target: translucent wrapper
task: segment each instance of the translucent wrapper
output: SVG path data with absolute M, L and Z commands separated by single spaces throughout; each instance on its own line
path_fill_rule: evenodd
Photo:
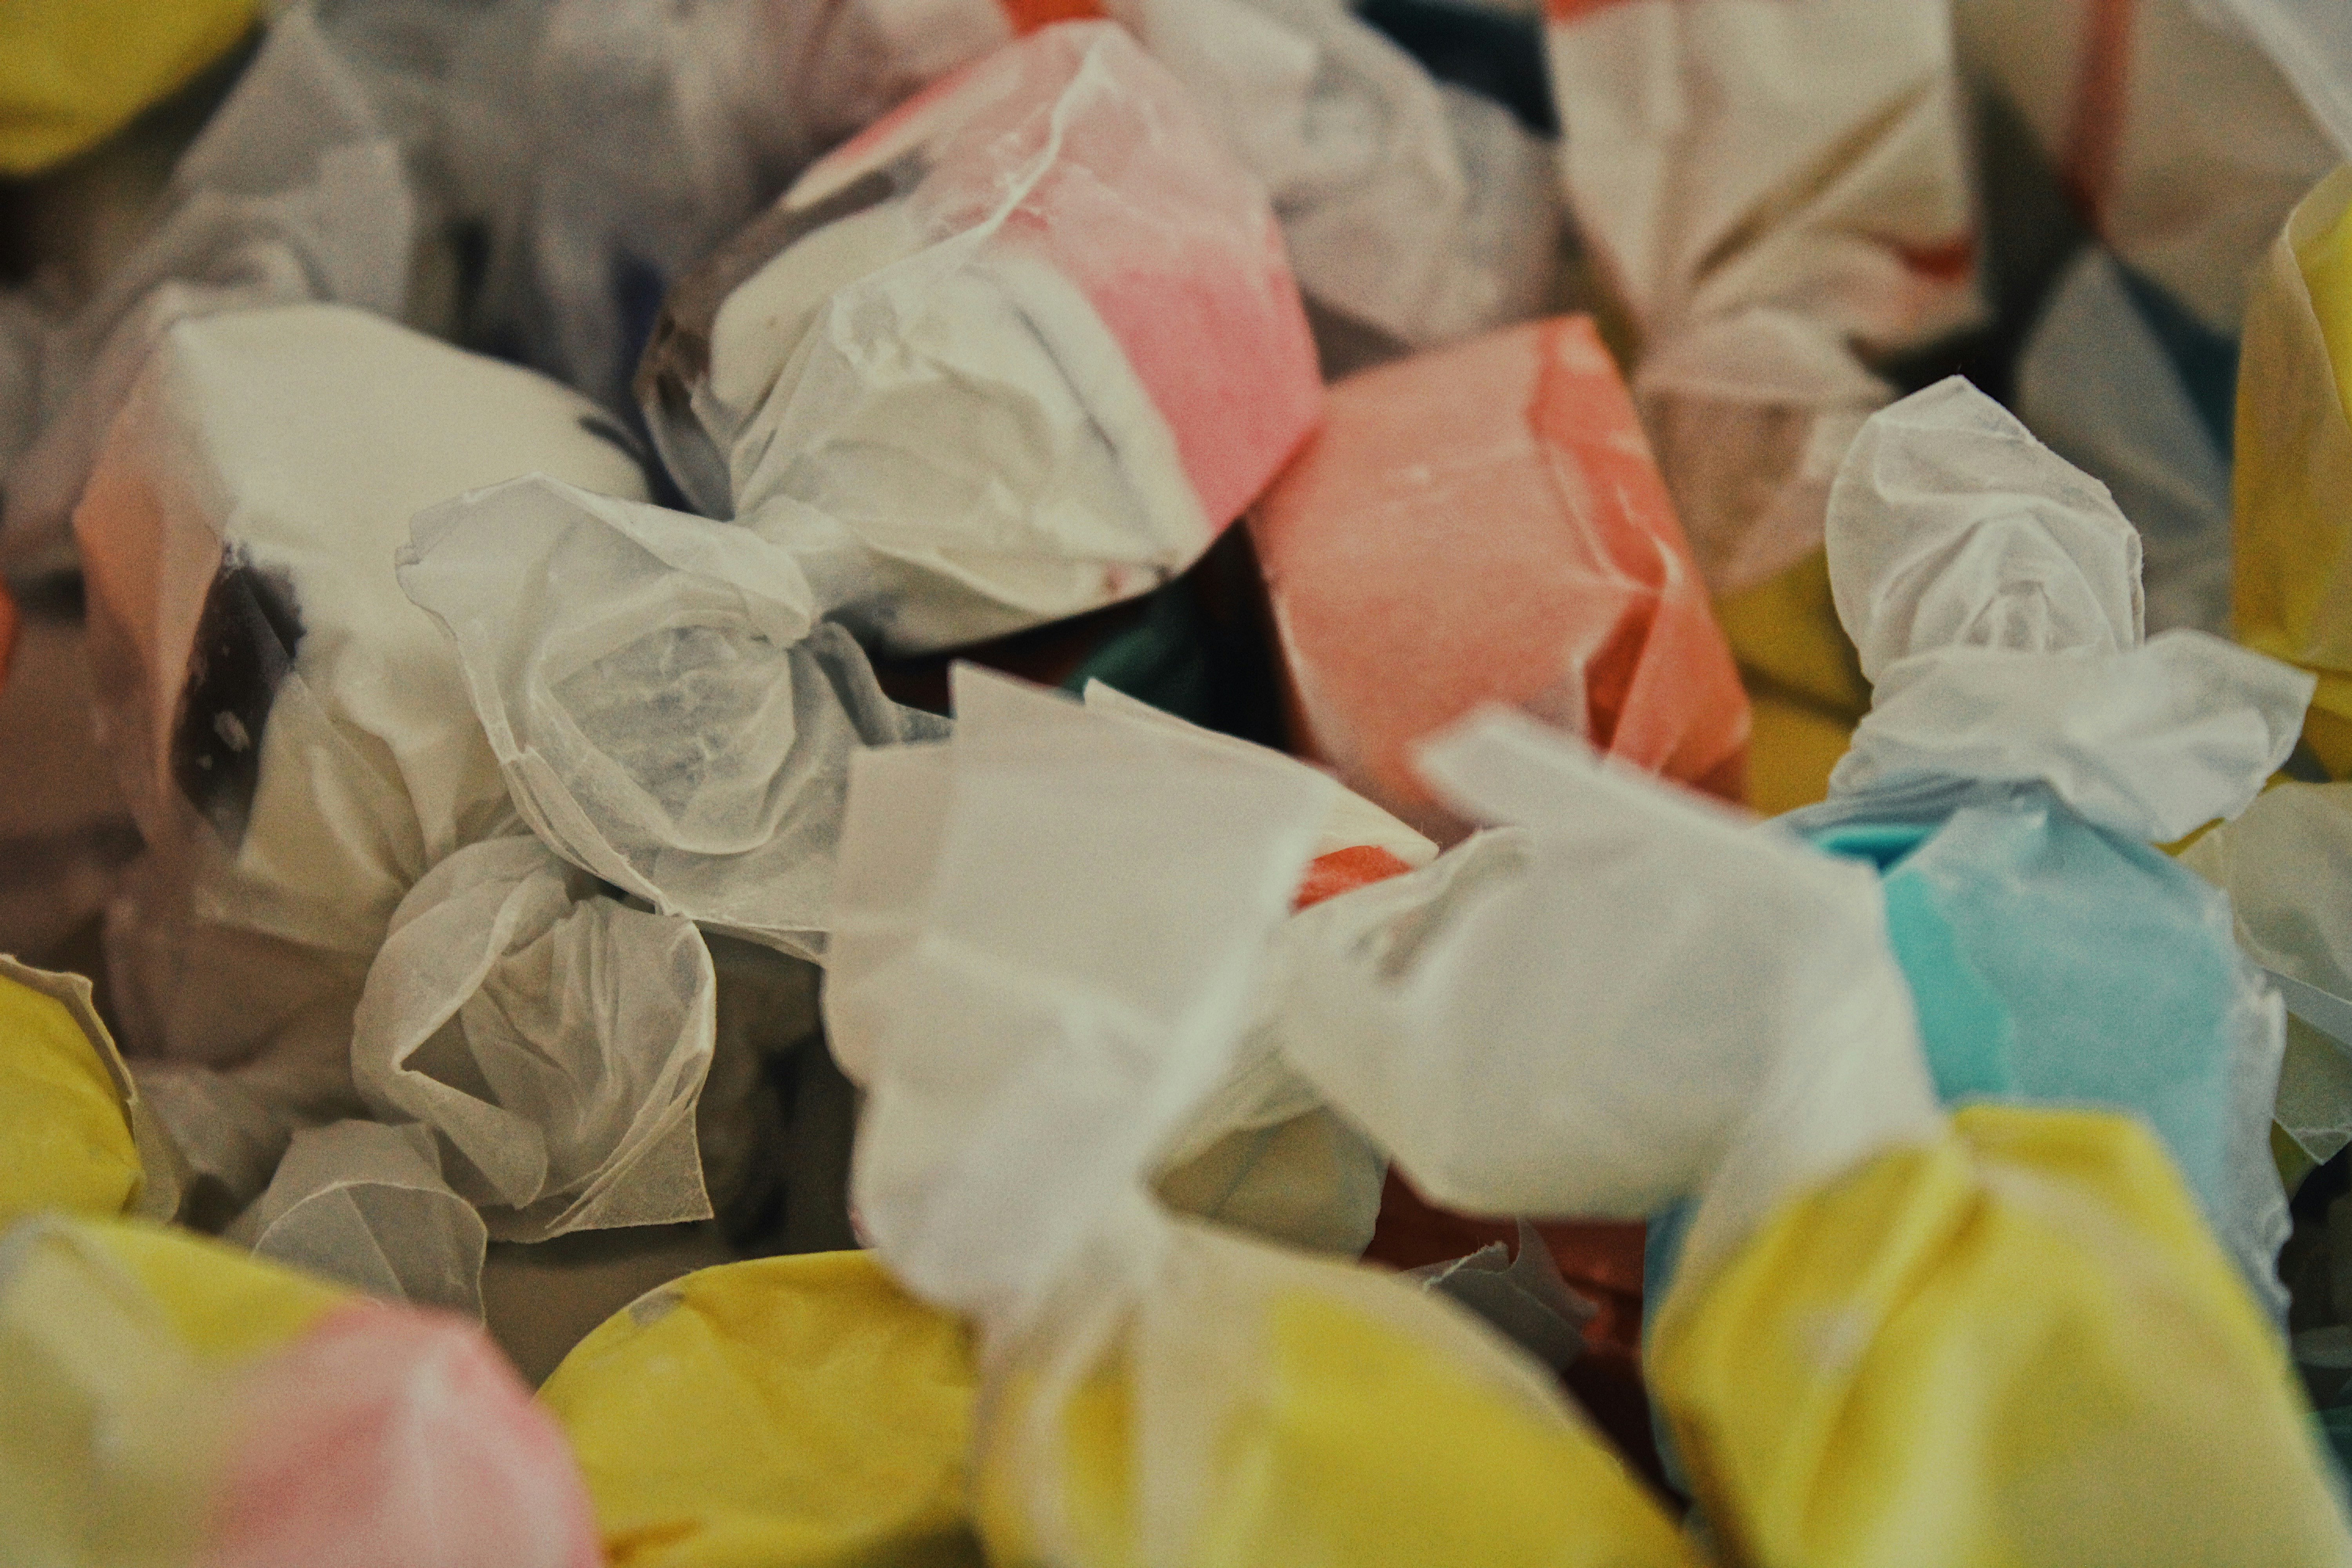
M 1296 739 L 1349 784 L 1442 841 L 1460 838 L 1467 826 L 1440 805 L 1412 765 L 1413 744 L 1489 701 L 1517 707 L 1642 768 L 1737 798 L 1748 732 L 1748 705 L 1621 380 L 1588 319 L 1570 318 L 1517 328 L 1352 377 L 1331 391 L 1324 426 L 1250 517 L 1282 647 Z
M 1311 344 L 1270 211 L 1176 83 L 1115 26 L 1056 27 L 1004 49 L 934 88 L 812 169 L 777 207 L 679 288 L 650 347 L 639 387 L 658 441 L 691 498 L 713 515 L 731 515 L 803 560 L 825 611 L 898 652 L 980 640 L 1139 595 L 1189 566 L 1269 479 L 1314 423 L 1320 402 Z
M 839 626 L 816 621 L 817 603 L 795 554 L 756 530 L 601 495 L 537 476 L 462 497 L 420 513 L 398 569 L 402 587 L 446 629 L 488 744 L 522 819 L 561 856 L 656 908 L 813 957 L 820 951 L 848 755 L 857 748 L 936 733 L 940 725 L 883 697 L 863 653 Z
M 521 835 L 471 845 L 445 860 L 414 889 L 396 915 L 353 1022 L 352 1066 L 361 1091 L 379 1115 L 423 1123 L 440 1152 L 436 1163 L 504 1240 L 538 1240 L 575 1228 L 669 1223 L 710 1215 L 696 1151 L 694 1109 L 713 1050 L 715 982 L 710 957 L 690 920 L 635 910 L 594 890 L 592 879 L 556 858 L 535 837 Z
M 37 174 L 98 143 L 152 103 L 170 95 L 237 42 L 253 23 L 253 0 L 212 0 L 195 5 L 157 3 L 130 8 L 105 22 L 69 0 L 32 0 L 10 18 L 10 55 L 0 79 L 0 171 L 14 179 Z
M 0 418 L 0 474 L 6 481 L 0 524 L 12 561 L 64 549 L 70 518 L 112 424 L 151 353 L 175 321 L 220 312 L 313 300 L 336 301 L 394 317 L 431 312 L 417 261 L 425 216 L 403 166 L 400 147 L 373 109 L 360 80 L 303 8 L 277 19 L 262 48 L 203 134 L 180 161 L 153 229 L 107 271 L 103 284 L 79 302 L 0 294 L 19 352 L 0 351 L 0 364 L 16 360 L 9 395 L 24 402 L 16 418 Z
M 869 752 L 856 765 L 825 1007 L 835 1050 L 868 1088 L 856 1178 L 859 1215 L 883 1262 L 918 1296 L 974 1321 L 982 1346 L 972 1489 L 980 1536 L 992 1557 L 1181 1563 L 1214 1548 L 1246 1561 L 1465 1562 L 1598 1549 L 1632 1563 L 1679 1561 L 1671 1528 L 1604 1448 L 1570 1418 L 1546 1376 L 1441 1300 L 1392 1279 L 1265 1247 L 1164 1215 L 1142 1186 L 1153 1153 L 1223 1074 L 1248 1016 L 1255 975 L 1330 808 L 1330 786 L 1290 763 L 1101 711 L 1086 712 L 963 668 L 958 675 L 958 732 L 947 746 Z M 1140 903 L 1118 891 L 1141 879 L 1156 892 Z
M 436 1147 L 425 1127 L 348 1120 L 294 1132 L 266 1192 L 229 1229 L 226 1237 L 262 1257 L 331 1279 L 381 1299 L 447 1308 L 480 1317 L 479 1278 L 487 1243 L 486 1226 L 473 1207 L 444 1181 Z
M 2313 1165 L 2324 1163 L 2352 1141 L 2352 925 L 2347 925 L 2340 896 L 2352 867 L 2352 786 L 2286 784 L 2269 790 L 2232 821 L 2218 826 L 2183 851 L 2179 860 L 2226 892 L 2240 947 L 2266 973 L 2290 1015 L 2274 1114 L 2277 1123 Z
M 2352 773 L 2352 587 L 2347 587 L 2347 564 L 2352 556 L 2352 426 L 2346 387 L 2352 383 L 2352 171 L 2337 170 L 2299 204 L 2257 268 L 2246 310 L 2239 392 L 2233 500 L 2237 536 L 2235 604 L 2237 637 L 2248 646 L 2312 670 L 2319 679 L 2304 734 L 2333 777 Z
M 1855 444 L 1833 491 L 1828 552 L 1839 610 L 1877 690 L 1824 803 L 1783 820 L 1827 847 L 1874 862 L 1885 872 L 1889 924 L 1916 995 L 1941 1093 L 2128 1108 L 2154 1125 L 2244 1274 L 2274 1310 L 2284 1306 L 2273 1267 L 2286 1219 L 2267 1140 L 2284 1045 L 2279 1004 L 2235 949 L 2225 904 L 2148 846 L 2244 810 L 2293 746 L 2310 678 L 2198 632 L 2178 631 L 2142 644 L 2138 538 L 2101 488 L 2039 444 L 1992 402 L 1955 378 L 1876 416 Z
M 177 1152 L 153 1117 L 92 1005 L 90 984 L 81 976 L 47 973 L 0 954 L 0 1226 L 43 1209 L 99 1217 L 127 1213 L 168 1217 L 178 1206 L 183 1173 Z
M 1569 200 L 1581 233 L 1642 336 L 1633 390 L 1706 582 L 1719 594 L 1763 581 L 1820 542 L 1828 481 L 1861 420 L 1891 395 L 1866 365 L 1969 322 L 1976 239 L 1946 5 L 1843 0 L 1760 5 L 1732 0 L 1552 0 L 1547 38 Z
M 2321 36 L 2341 32 L 2332 9 L 2259 0 L 2137 0 L 2126 14 L 2089 0 L 1956 0 L 1952 6 L 1962 58 L 2024 121 L 2064 191 L 2104 244 L 2210 331 L 2233 334 L 2248 297 L 2249 271 L 2293 205 L 2340 157 L 2306 89 L 2326 93 L 2331 63 Z M 2225 120 L 2201 111 L 2214 101 L 2231 104 Z
M 560 1432 L 476 1329 L 455 1319 L 377 1305 L 347 1303 L 297 1276 L 173 1233 L 32 1220 L 0 1241 L 0 1522 L 14 1548 L 47 1563 L 253 1568 L 315 1563 L 586 1568 L 600 1560 L 586 1496 Z
M 166 336 L 110 436 L 75 523 L 89 578 L 92 641 L 109 747 L 167 893 L 184 900 L 183 920 L 366 963 L 401 899 L 432 864 L 511 816 L 495 759 L 468 704 L 455 649 L 400 591 L 392 561 L 419 505 L 535 465 L 623 495 L 643 494 L 639 464 L 584 400 L 526 373 L 468 356 L 357 310 L 310 306 L 186 322 Z M 137 1043 L 184 1056 L 192 1044 L 166 1037 Z M 193 1054 L 233 1058 L 233 1044 L 205 1041 Z

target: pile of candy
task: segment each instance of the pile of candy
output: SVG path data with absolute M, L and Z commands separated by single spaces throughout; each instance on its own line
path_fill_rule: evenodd
M 1826 1568 L 2352 1563 L 2352 13 L 2269 0 L 19 0 L 0 35 L 0 1562 L 155 1568 L 1611 1563 Z

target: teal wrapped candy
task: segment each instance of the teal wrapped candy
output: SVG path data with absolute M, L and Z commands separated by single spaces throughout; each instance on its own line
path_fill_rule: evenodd
M 2160 852 L 2091 826 L 2052 798 L 2029 795 L 1998 805 L 1968 805 L 1936 824 L 1847 823 L 1806 835 L 1821 850 L 1876 864 L 1882 874 L 1890 943 L 1911 984 L 1924 1046 L 1939 1097 L 1948 1104 L 1980 1099 L 2095 1106 L 2136 1111 L 2156 1129 L 2210 1216 L 2230 1212 L 2229 1134 L 2235 1115 L 2232 1067 L 2250 997 L 2225 898 Z

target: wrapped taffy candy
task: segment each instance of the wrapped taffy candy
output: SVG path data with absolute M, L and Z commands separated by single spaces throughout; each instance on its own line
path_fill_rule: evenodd
M 1441 741 L 1424 764 L 1458 812 L 1516 826 L 1474 837 L 1421 870 L 1325 903 L 1281 931 L 1286 1056 L 1427 1190 L 1465 1208 L 1636 1216 L 1676 1199 L 1693 1206 L 1681 1275 L 1656 1313 L 1646 1372 L 1687 1463 L 1709 1534 L 1735 1562 L 1931 1564 L 2338 1562 L 2352 1546 L 2273 1336 L 2160 1148 L 2131 1120 L 2096 1111 L 1979 1107 L 1943 1118 L 1872 875 L 1607 765 L 1572 741 L 1515 715 L 1493 714 Z
M 1869 366 L 1970 321 L 1975 236 L 1947 5 L 1889 0 L 1803 0 L 1759 6 L 1746 0 L 1549 0 L 1547 51 L 1563 135 L 1562 171 L 1577 226 L 1641 337 L 1633 390 L 1702 574 L 1718 594 L 1764 580 L 1819 543 L 1828 481 L 1860 421 L 1892 395 Z
M 2152 847 L 2244 809 L 2294 743 L 2311 678 L 2204 634 L 2182 629 L 2143 642 L 2138 537 L 2100 486 L 2042 446 L 2000 406 L 1955 377 L 1876 415 L 1855 443 L 1832 490 L 1828 552 L 1839 610 L 1876 692 L 1822 803 L 1782 820 L 1822 848 L 1876 866 L 1883 879 L 1890 938 L 1916 998 L 1927 1056 L 1941 1097 L 2112 1106 L 2147 1118 L 2258 1294 L 2283 1307 L 2273 1265 L 2287 1221 L 2268 1139 L 2283 1040 L 2278 1003 L 2237 950 L 2225 900 Z
M 857 1212 L 881 1261 L 915 1295 L 973 1322 L 981 1367 L 971 1487 L 979 1536 L 991 1559 L 1069 1563 L 1603 1561 L 1664 1564 L 1687 1561 L 1662 1511 L 1564 1405 L 1548 1373 L 1415 1284 L 1170 1216 L 1145 1185 L 1158 1150 L 1230 1070 L 1268 949 L 1332 810 L 1332 786 L 1291 761 L 1100 709 L 1086 710 L 964 668 L 958 672 L 956 735 L 946 745 L 876 750 L 855 763 L 825 1001 L 830 1035 L 846 1070 L 867 1087 L 856 1177 Z
M 1256 494 L 1314 424 L 1321 395 L 1306 323 L 1265 198 L 1173 79 L 1116 26 L 1076 23 L 1034 35 L 943 81 L 811 169 L 773 210 L 679 286 L 649 347 L 639 386 L 658 442 L 688 493 L 706 512 L 733 518 L 800 558 L 826 612 L 896 652 L 950 647 L 1070 616 L 1147 591 L 1192 563 Z
M 976 1563 L 966 1487 L 977 1376 L 970 1332 L 961 1320 L 907 1293 L 867 1251 L 764 1258 L 707 1268 L 655 1289 L 604 1322 L 571 1351 L 540 1392 L 576 1453 L 613 1562 L 684 1568 L 748 1562 L 806 1568 L 847 1568 L 868 1563 Z
M 1588 319 L 1569 318 L 1517 327 L 1351 377 L 1330 391 L 1324 426 L 1250 516 L 1281 646 L 1296 742 L 1356 790 L 1444 841 L 1466 829 L 1435 803 L 1411 768 L 1411 746 L 1486 702 L 1507 702 L 1580 734 L 1632 764 L 1737 799 L 1748 732 L 1748 703 L 1622 381 Z
M 22 1560 L 79 1567 L 287 1568 L 315 1563 L 587 1568 L 600 1560 L 587 1495 L 561 1433 L 477 1328 L 452 1318 L 352 1300 L 320 1283 L 182 1233 L 132 1224 L 31 1218 L 0 1237 L 0 1531 Z
M 110 747 L 148 847 L 139 880 L 110 917 L 114 970 L 147 1095 L 189 1163 L 206 1224 L 220 1224 L 261 1193 L 296 1127 L 375 1111 L 435 1131 L 378 1185 L 429 1192 L 443 1152 L 467 1151 L 457 1175 L 468 1202 L 514 1213 L 514 1234 L 709 1213 L 692 1159 L 692 1105 L 712 1047 L 712 980 L 699 937 L 685 919 L 624 909 L 525 833 L 470 698 L 458 648 L 402 592 L 393 560 L 420 504 L 531 468 L 626 496 L 643 494 L 644 474 L 625 437 L 582 398 L 525 372 L 467 355 L 355 310 L 300 306 L 184 322 L 166 337 L 116 425 L 78 515 Z M 466 1253 L 479 1263 L 479 1226 L 464 1215 L 438 1233 L 458 1255 L 414 1264 L 430 1300 L 469 1300 Z M 318 1184 L 277 1192 L 256 1237 L 353 1172 L 315 1160 L 289 1174 Z M 374 1280 L 377 1245 L 347 1225 L 347 1275 Z M 402 952 L 363 1009 L 362 980 L 389 938 Z M 292 1255 L 325 1267 L 316 1233 Z
M 2352 598 L 2343 583 L 2343 565 L 2352 550 L 2352 169 L 2339 169 L 2319 183 L 2295 209 L 2256 270 L 2245 314 L 2238 395 L 2233 500 L 2237 555 L 2234 594 L 2235 635 L 2246 645 L 2313 671 L 2319 679 L 2303 735 L 2331 777 L 2352 775 Z
M 100 1216 L 129 1213 L 169 1216 L 180 1196 L 176 1152 L 152 1117 L 92 1004 L 90 984 L 82 977 L 37 970 L 0 954 L 0 1226 L 39 1209 Z

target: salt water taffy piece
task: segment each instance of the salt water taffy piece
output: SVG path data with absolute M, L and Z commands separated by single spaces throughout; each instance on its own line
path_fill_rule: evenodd
M 1423 749 L 1423 770 L 1463 812 L 1512 826 L 1475 837 L 1423 868 L 1319 905 L 1286 927 L 1283 1052 L 1295 1068 L 1392 1155 L 1417 1189 L 1440 1205 L 1467 1212 L 1631 1219 L 1697 1199 L 1686 1257 L 1719 1264 L 1774 1206 L 1890 1147 L 1932 1141 L 1940 1126 L 1904 977 L 1888 948 L 1882 902 L 1868 873 L 1749 829 L 1736 817 L 1599 760 L 1582 742 L 1503 710 L 1488 710 Z
M 306 1563 L 587 1568 L 600 1560 L 587 1495 L 560 1431 L 476 1327 L 446 1316 L 343 1300 L 310 1280 L 184 1234 L 35 1219 L 0 1237 L 0 1531 L 29 1560 L 63 1564 L 184 1564 L 190 1568 L 289 1568 Z M 242 1332 L 218 1332 L 210 1320 L 242 1309 Z
M 847 1070 L 868 1087 L 855 1179 L 859 1215 L 883 1263 L 919 1298 L 973 1321 L 982 1377 L 971 1486 L 979 1534 L 992 1559 L 1077 1563 L 1685 1563 L 1673 1529 L 1603 1445 L 1568 1415 L 1548 1374 L 1410 1282 L 1259 1245 L 1164 1214 L 1144 1187 L 1155 1152 L 1223 1072 L 1249 1016 L 1256 973 L 1329 808 L 1330 786 L 1287 762 L 1063 702 L 964 668 L 958 672 L 956 735 L 945 746 L 873 751 L 856 763 L 825 1002 L 830 1037 Z
M 1266 199 L 1171 76 L 1115 26 L 1077 23 L 1045 30 L 944 80 L 812 168 L 774 209 L 677 289 L 647 354 L 640 393 L 670 468 L 703 510 L 740 521 L 803 562 L 824 611 L 896 652 L 919 652 L 992 637 L 1143 594 L 1192 563 L 1269 480 L 1316 421 L 1321 395 L 1306 321 Z
M 1562 171 L 1575 219 L 1643 337 L 1634 391 L 1704 575 L 1718 594 L 1760 582 L 1819 542 L 1827 483 L 1861 420 L 1891 395 L 1866 364 L 1967 323 L 1973 314 L 1974 223 L 1948 5 L 1886 0 L 1807 0 L 1767 6 L 1732 0 L 1549 0 L 1547 51 L 1563 132 Z
M 521 819 L 562 858 L 656 908 L 810 957 L 820 952 L 848 756 L 857 748 L 938 733 L 943 725 L 885 698 L 860 647 L 837 626 L 817 621 L 819 606 L 798 559 L 761 532 L 532 477 L 466 495 L 420 512 L 400 557 L 399 585 L 446 631 L 482 733 Z
M 401 899 L 439 859 L 513 821 L 497 758 L 473 713 L 456 647 L 401 592 L 393 560 L 419 506 L 534 468 L 624 496 L 644 495 L 644 472 L 618 429 L 579 396 L 524 371 L 456 351 L 378 317 L 340 307 L 300 306 L 184 321 L 166 334 L 110 435 L 75 521 L 89 585 L 91 639 L 109 748 L 158 872 L 141 916 L 162 926 L 123 986 L 139 1050 L 227 1061 L 250 1052 L 271 1020 L 269 1008 L 211 1009 L 203 1038 L 173 989 L 218 990 L 238 979 L 199 961 L 204 927 L 283 945 L 349 1007 L 349 969 L 371 960 Z
M 2233 500 L 2237 554 L 2234 595 L 2236 636 L 2248 646 L 2312 671 L 2319 679 L 2304 733 L 2332 777 L 2352 775 L 2352 586 L 2346 574 L 2352 552 L 2352 168 L 2341 168 L 2320 182 L 2294 209 L 2257 268 L 2245 313 L 2238 395 Z
M 1468 826 L 1439 804 L 1412 766 L 1413 745 L 1488 701 L 1513 705 L 1641 767 L 1737 799 L 1749 724 L 1747 700 L 1621 379 L 1588 318 L 1564 318 L 1508 330 L 1349 378 L 1330 392 L 1325 425 L 1251 515 L 1252 536 L 1266 576 L 1299 742 L 1351 787 L 1443 842 L 1460 838 Z
M 2149 1119 L 2256 1290 L 2281 1308 L 2273 1264 L 2286 1220 L 2267 1141 L 2284 1035 L 2277 1004 L 2234 947 L 2226 903 L 2149 847 L 2244 809 L 2293 745 L 2310 677 L 2198 632 L 2178 631 L 2142 644 L 2137 538 L 2101 488 L 2042 447 L 1992 402 L 1955 378 L 1874 416 L 1849 457 L 1833 493 L 1828 549 L 1837 605 L 1877 691 L 1823 803 L 1783 820 L 1822 847 L 1874 863 L 1885 874 L 1890 931 L 1917 1000 L 1939 1090 L 1948 1098 L 1979 1096 L 2126 1108 Z
M 2324 1163 L 2352 1141 L 2352 923 L 2347 923 L 2344 889 L 2352 886 L 2352 784 L 2281 784 L 2266 792 L 2235 819 L 2215 826 L 2180 854 L 2180 861 L 2226 893 L 2239 945 L 2279 993 L 2289 1017 L 2273 1115 L 2281 1131 L 2303 1152 L 2305 1170 Z M 2287 1171 L 2291 1182 L 2305 1172 Z
M 1979 1106 L 1958 1111 L 1951 1132 L 1928 1146 L 1890 1152 L 1780 1206 L 1711 1283 L 1679 1283 L 1658 1311 L 1645 1363 L 1725 1560 L 1741 1563 L 2049 1568 L 2095 1562 L 2154 1565 L 2340 1564 L 2352 1555 L 2328 1464 L 2277 1338 L 2207 1232 L 2166 1152 L 2130 1118 L 2088 1111 Z
M 969 1520 L 968 1466 L 979 1377 L 968 1329 L 961 1320 L 908 1294 L 867 1251 L 766 1258 L 703 1269 L 647 1293 L 580 1341 L 541 1388 L 540 1400 L 562 1426 L 583 1469 L 609 1557 L 617 1568 L 717 1568 L 749 1561 L 777 1568 L 851 1568 L 876 1561 L 965 1568 L 982 1561 Z
M 180 1173 L 175 1150 L 153 1118 L 93 1005 L 89 983 L 80 976 L 40 971 L 0 953 L 0 1226 L 40 1209 L 102 1217 L 129 1212 L 169 1218 L 180 1200 Z

